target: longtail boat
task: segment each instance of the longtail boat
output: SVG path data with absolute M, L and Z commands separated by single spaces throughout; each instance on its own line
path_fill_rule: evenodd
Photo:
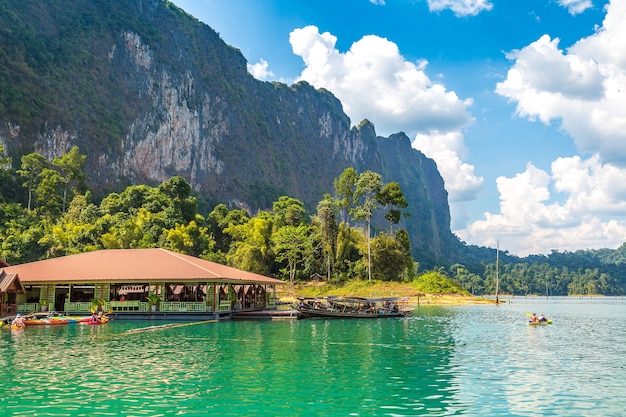
M 350 297 L 325 297 L 323 298 L 300 298 L 297 307 L 298 319 L 311 318 L 381 318 L 404 317 L 410 314 L 410 312 L 399 309 L 398 298 L 372 298 Z

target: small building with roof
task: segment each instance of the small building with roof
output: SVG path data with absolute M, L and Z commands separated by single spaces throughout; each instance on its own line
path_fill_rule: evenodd
M 235 311 L 259 310 L 275 306 L 276 286 L 284 284 L 281 280 L 241 270 L 180 253 L 158 248 L 145 249 L 119 249 L 101 250 L 0 268 L 0 277 L 10 277 L 15 300 L 15 309 L 19 312 L 28 313 L 38 311 L 53 310 L 70 314 L 87 314 L 97 309 L 128 318 L 164 318 L 171 319 L 190 316 L 215 317 Z
M 24 294 L 25 291 L 17 275 L 13 273 L 8 273 L 1 269 L 0 270 L 0 316 L 16 313 L 17 307 L 17 294 Z M 0 268 L 5 268 L 11 266 L 0 258 Z

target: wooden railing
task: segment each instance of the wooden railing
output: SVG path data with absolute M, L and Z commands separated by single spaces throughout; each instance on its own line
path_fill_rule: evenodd
M 64 305 L 64 311 L 67 312 L 84 312 L 86 313 L 91 311 L 92 306 L 91 302 L 65 302 Z
M 158 311 L 169 312 L 200 312 L 213 311 L 212 303 L 198 302 L 170 302 L 160 301 L 158 307 Z M 123 312 L 146 312 L 150 311 L 150 305 L 146 302 L 132 300 L 130 301 L 107 301 L 103 307 L 104 311 Z M 64 302 L 64 312 L 88 313 L 92 311 L 92 302 Z M 17 311 L 21 313 L 37 312 L 41 310 L 39 303 L 21 303 L 17 305 Z M 230 301 L 221 301 L 217 306 L 217 311 L 232 311 L 232 306 Z
M 26 312 L 30 313 L 31 312 L 36 312 L 40 311 L 40 308 L 39 303 L 19 303 L 16 308 L 18 313 Z
M 159 311 L 170 312 L 203 312 L 207 311 L 207 307 L 205 302 L 168 302 L 160 301 L 158 308 Z
M 221 301 L 218 306 L 217 312 L 218 311 L 229 311 L 232 309 L 231 306 L 231 302 L 229 301 Z
M 108 310 L 112 310 L 116 312 L 128 312 L 132 311 L 137 312 L 143 312 L 148 311 L 148 303 L 139 301 L 131 300 L 133 301 L 111 301 L 106 304 L 108 304 L 105 308 Z

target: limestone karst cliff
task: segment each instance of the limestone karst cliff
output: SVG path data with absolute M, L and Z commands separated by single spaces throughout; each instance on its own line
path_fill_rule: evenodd
M 410 147 L 410 141 L 402 132 L 387 138 L 377 137 L 374 126 L 366 120 L 355 127 L 343 111 L 341 103 L 328 91 L 318 90 L 303 82 L 291 86 L 258 81 L 247 72 L 245 59 L 238 50 L 225 44 L 216 32 L 165 0 L 78 0 L 70 3 L 58 0 L 0 0 L 0 141 L 17 165 L 22 154 L 37 151 L 52 159 L 77 145 L 88 158 L 86 171 L 90 187 L 101 192 L 119 190 L 129 184 L 162 182 L 174 175 L 182 175 L 205 200 L 212 203 L 223 202 L 255 211 L 269 206 L 282 194 L 303 200 L 311 212 L 318 201 L 333 190 L 333 180 L 349 165 L 360 171 L 371 170 L 381 173 L 386 181 L 398 181 L 407 198 L 411 217 L 405 220 L 416 258 L 448 258 L 460 242 L 450 232 L 450 215 L 444 183 L 434 162 Z

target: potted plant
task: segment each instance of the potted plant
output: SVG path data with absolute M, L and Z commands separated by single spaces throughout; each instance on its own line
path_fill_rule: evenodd
M 229 285 L 228 296 L 228 301 L 230 301 L 231 307 L 234 310 L 240 310 L 241 308 L 241 304 L 237 294 L 235 291 L 234 287 L 231 285 Z
M 149 304 L 151 308 L 151 311 L 156 311 L 158 303 L 160 302 L 160 298 L 158 295 L 154 294 L 151 294 L 147 296 L 147 301 Z
M 91 302 L 91 311 L 93 312 L 104 311 L 104 307 L 106 303 L 105 299 L 99 298 L 101 299 L 93 299 Z
M 46 299 L 40 299 L 39 302 L 40 307 L 40 311 L 44 312 L 47 311 L 48 307 L 48 300 Z

